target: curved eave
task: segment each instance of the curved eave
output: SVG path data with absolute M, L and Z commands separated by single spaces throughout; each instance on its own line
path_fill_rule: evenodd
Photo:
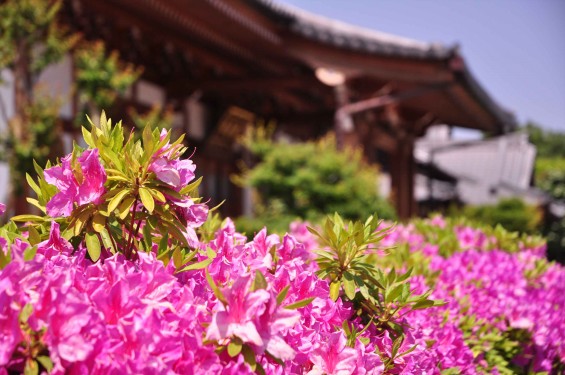
M 494 133 L 499 134 L 509 133 L 517 129 L 517 121 L 513 113 L 501 107 L 488 93 L 480 84 L 464 63 L 463 68 L 456 72 L 455 76 L 457 80 L 465 89 L 495 120 L 498 125 L 498 130 Z
M 461 121 L 456 121 L 455 125 L 477 128 L 496 134 L 506 133 L 516 128 L 516 120 L 513 114 L 499 106 L 479 83 L 467 67 L 456 46 L 451 47 L 413 40 L 350 25 L 334 20 L 312 14 L 303 10 L 269 0 L 245 0 L 248 4 L 291 34 L 287 39 L 287 45 L 296 46 L 296 41 L 301 39 L 341 51 L 349 51 L 355 54 L 346 56 L 355 71 L 355 61 L 360 61 L 359 69 L 371 74 L 381 68 L 383 58 L 399 62 L 398 69 L 390 68 L 390 72 L 385 72 L 392 78 L 396 70 L 399 78 L 421 83 L 444 81 L 449 76 L 455 88 L 446 91 L 462 112 Z M 436 70 L 432 73 L 424 73 L 418 76 L 412 72 L 402 72 L 400 61 L 422 64 Z M 356 59 L 355 56 L 365 55 L 367 60 Z M 303 53 L 308 48 L 303 46 L 298 53 Z M 370 58 L 380 60 L 371 64 Z M 333 62 L 337 60 L 334 55 L 329 61 Z
M 372 54 L 381 56 L 422 59 L 442 60 L 451 57 L 456 52 L 456 47 L 450 47 L 435 43 L 428 43 L 356 26 L 310 13 L 301 9 L 269 0 L 246 0 L 247 3 L 272 21 L 297 35 L 342 49 Z

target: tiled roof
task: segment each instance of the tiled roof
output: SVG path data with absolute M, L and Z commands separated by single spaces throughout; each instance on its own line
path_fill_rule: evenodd
M 284 4 L 269 0 L 247 0 L 257 9 L 274 21 L 284 25 L 290 30 L 309 39 L 336 46 L 336 47 L 385 56 L 443 60 L 450 57 L 457 51 L 457 46 L 446 46 L 436 43 L 428 43 L 398 36 L 352 25 L 318 15 Z

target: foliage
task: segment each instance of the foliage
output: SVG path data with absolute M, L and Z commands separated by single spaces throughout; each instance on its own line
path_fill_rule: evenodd
M 28 0 L 11 0 L 0 3 L 0 67 L 8 67 L 13 68 L 15 63 L 28 63 L 31 75 L 35 77 L 49 65 L 58 61 L 76 44 L 79 38 L 78 34 L 68 34 L 65 29 L 58 24 L 56 20 L 62 1 Z M 24 57 L 27 61 L 21 61 Z
M 76 85 L 81 103 L 92 113 L 102 106 L 111 107 L 118 93 L 123 92 L 138 78 L 141 69 L 120 63 L 116 52 L 107 56 L 102 42 L 89 43 L 83 42 L 81 47 L 73 51 L 80 39 L 80 34 L 70 33 L 57 21 L 62 4 L 61 0 L 9 0 L 0 2 L 0 69 L 7 68 L 12 70 L 14 77 L 15 115 L 12 119 L 5 118 L 9 125 L 9 135 L 2 138 L 1 156 L 9 161 L 13 197 L 11 201 L 17 211 L 21 210 L 20 198 L 25 197 L 27 187 L 23 177 L 27 173 L 33 173 L 33 159 L 41 165 L 54 158 L 53 150 L 62 148 L 57 145 L 61 128 L 58 116 L 62 100 L 38 91 L 35 86 L 42 71 L 50 65 L 58 62 L 69 52 L 75 52 L 75 65 L 77 69 Z M 1 108 L 5 109 L 4 103 L 0 103 Z M 7 115 L 4 109 L 0 114 Z
M 12 119 L 5 118 L 9 125 L 9 133 L 2 148 L 10 164 L 12 185 L 14 198 L 22 196 L 25 192 L 22 175 L 33 170 L 31 167 L 33 159 L 45 164 L 56 139 L 57 117 L 59 105 L 58 101 L 36 93 L 34 86 L 40 74 L 47 66 L 60 60 L 79 40 L 79 34 L 71 34 L 58 24 L 57 17 L 62 1 L 28 0 L 11 0 L 0 3 L 0 69 L 11 68 L 14 74 L 15 115 Z M 5 103 L 0 103 L 3 109 Z
M 382 269 L 403 268 L 412 270 L 408 281 L 414 294 L 423 293 L 431 287 L 429 298 L 444 300 L 448 304 L 431 309 L 412 310 L 404 315 L 412 328 L 415 344 L 425 347 L 418 357 L 421 373 L 426 373 L 426 366 L 435 366 L 442 374 L 477 373 L 496 373 L 505 374 L 528 373 L 560 374 L 565 368 L 563 332 L 565 327 L 562 310 L 565 305 L 565 268 L 544 258 L 544 241 L 540 238 L 508 232 L 500 227 L 495 229 L 486 225 L 476 228 L 459 219 L 447 219 L 437 216 L 430 219 L 420 220 L 388 230 L 379 245 L 390 249 L 387 256 L 372 255 L 365 261 Z M 291 231 L 315 249 L 304 231 L 298 226 Z
M 486 224 L 492 226 L 500 225 L 509 231 L 513 232 L 528 233 L 535 233 L 539 231 L 542 218 L 542 213 L 538 208 L 527 204 L 519 198 L 508 198 L 500 200 L 496 205 L 486 205 L 466 206 L 459 212 L 455 209 L 450 215 L 457 217 L 457 216 L 464 217 L 474 222 Z
M 27 199 L 44 214 L 16 216 L 0 230 L 0 284 L 8 287 L 0 290 L 0 325 L 7 333 L 0 349 L 0 365 L 10 372 L 72 372 L 78 368 L 89 373 L 125 372 L 138 373 L 146 371 L 149 365 L 154 372 L 211 373 L 230 371 L 237 373 L 279 373 L 282 365 L 291 372 L 315 371 L 330 373 L 378 368 L 381 373 L 393 373 L 414 366 L 406 362 L 417 349 L 398 310 L 432 306 L 426 296 L 412 296 L 406 273 L 378 269 L 363 264 L 364 253 L 376 246 L 386 230 L 373 232 L 380 223 L 371 217 L 368 221 L 344 223 L 337 214 L 331 220 L 319 238 L 330 243 L 338 260 L 347 253 L 342 273 L 334 273 L 333 261 L 317 260 L 291 236 L 277 237 L 262 230 L 249 242 L 236 231 L 229 219 L 222 223 L 217 214 L 208 215 L 208 207 L 200 201 L 194 165 L 190 159 L 180 159 L 186 150 L 180 138 L 172 142 L 169 132 L 145 127 L 140 140 L 131 133 L 126 137 L 121 122 L 113 125 L 102 112 L 99 125 L 82 131 L 88 149 L 75 145 L 72 153 L 52 165 L 49 161 L 44 168 L 34 165 L 38 177 L 26 179 L 38 197 Z M 370 316 L 355 312 L 351 302 L 372 307 Z M 350 288 L 363 282 L 360 294 L 354 297 Z M 343 285 L 344 295 L 336 294 L 335 282 Z M 327 358 L 326 354 L 333 351 L 337 359 Z
M 548 192 L 556 199 L 565 199 L 565 188 L 563 188 L 562 181 L 565 180 L 565 158 L 555 158 L 539 157 L 536 159 L 535 176 L 536 186 L 543 190 Z
M 131 64 L 125 64 L 119 60 L 119 54 L 115 51 L 108 53 L 103 42 L 98 41 L 89 43 L 83 43 L 74 55 L 74 59 L 76 71 L 75 84 L 80 95 L 80 104 L 82 108 L 87 114 L 91 115 L 99 112 L 101 108 L 109 108 L 115 101 L 118 95 L 124 93 L 140 76 L 142 69 Z
M 127 259 L 135 259 L 140 250 L 150 251 L 154 243 L 159 244 L 157 256 L 166 263 L 173 257 L 178 257 L 182 264 L 198 255 L 191 250 L 197 245 L 195 229 L 204 222 L 208 210 L 205 205 L 198 203 L 197 190 L 200 180 L 188 184 L 194 177 L 194 166 L 190 160 L 177 160 L 186 150 L 182 145 L 182 137 L 170 144 L 170 134 L 146 127 L 141 140 L 135 140 L 132 133 L 125 140 L 121 123 L 112 126 L 103 113 L 100 120 L 100 127 L 93 127 L 90 132 L 83 128 L 83 135 L 91 150 L 83 150 L 76 145 L 72 154 L 63 159 L 60 166 L 51 166 L 48 162 L 46 170 L 36 167 L 39 176 L 35 182 L 29 175 L 28 180 L 38 199 L 28 199 L 32 204 L 51 217 L 64 217 L 65 221 L 58 221 L 62 231 L 77 240 L 84 243 L 93 262 L 99 259 L 102 247 L 113 253 L 123 253 Z M 26 229 L 48 236 L 50 222 L 43 217 L 24 215 L 11 218 L 15 221 L 31 222 Z
M 182 139 L 172 142 L 169 132 L 145 127 L 140 140 L 101 115 L 100 125 L 83 132 L 88 149 L 78 148 L 53 165 L 35 166 L 38 176 L 26 178 L 38 197 L 28 199 L 44 214 L 17 216 L 0 230 L 0 371 L 6 373 L 124 373 L 269 374 L 292 373 L 329 374 L 452 374 L 511 373 L 558 374 L 565 370 L 565 320 L 561 311 L 565 305 L 565 268 L 544 260 L 544 246 L 540 239 L 496 229 L 470 227 L 462 221 L 438 217 L 392 227 L 373 216 L 364 221 L 346 221 L 338 214 L 328 217 L 320 228 L 294 222 L 287 236 L 268 235 L 265 228 L 248 241 L 227 218 L 224 222 L 198 198 L 194 163 L 183 157 Z M 0 216 L 6 208 L 0 203 Z
M 537 124 L 532 122 L 530 122 L 525 125 L 525 131 L 528 133 L 530 142 L 536 146 L 538 157 L 549 158 L 565 158 L 565 149 L 563 146 L 565 143 L 565 133 L 545 130 Z
M 431 291 L 418 295 L 412 293 L 408 279 L 411 275 L 412 269 L 399 274 L 394 267 L 385 271 L 368 262 L 370 254 L 378 251 L 378 244 L 386 235 L 390 228 L 382 227 L 382 222 L 375 216 L 369 217 L 365 223 L 357 222 L 350 222 L 346 224 L 337 213 L 333 216 L 327 218 L 320 232 L 313 228 L 309 228 L 310 232 L 316 236 L 322 249 L 316 251 L 320 277 L 329 280 L 330 298 L 335 301 L 343 293 L 346 300 L 352 301 L 357 314 L 366 325 L 363 330 L 372 325 L 379 332 L 387 332 L 392 341 L 393 349 L 390 353 L 386 351 L 379 351 L 379 356 L 383 362 L 385 371 L 393 370 L 398 359 L 414 350 L 416 346 L 408 347 L 406 351 L 398 351 L 405 340 L 404 327 L 405 323 L 401 319 L 402 315 L 411 310 L 443 305 L 443 302 L 427 299 Z M 344 322 L 344 328 L 352 344 L 362 332 L 351 331 L 348 322 Z
M 391 205 L 378 195 L 377 184 L 378 173 L 376 169 L 363 163 L 360 153 L 354 150 L 336 151 L 334 136 L 328 136 L 316 142 L 289 144 L 270 141 L 269 131 L 259 128 L 248 133 L 242 142 L 258 159 L 257 164 L 250 169 L 244 170 L 238 181 L 243 185 L 254 188 L 258 194 L 256 213 L 260 221 L 273 210 L 280 219 L 296 217 L 312 221 L 319 221 L 328 212 L 337 212 L 346 219 L 360 220 L 377 211 L 382 218 L 392 219 L 395 215 Z
M 10 174 L 13 181 L 19 181 L 20 183 L 14 185 L 17 194 L 23 193 L 22 186 L 26 173 L 33 171 L 33 165 L 35 161 L 45 164 L 51 153 L 51 147 L 57 143 L 58 139 L 58 132 L 57 130 L 60 125 L 57 119 L 59 111 L 59 102 L 46 95 L 37 96 L 33 104 L 25 108 L 24 117 L 28 123 L 24 126 L 22 123 L 22 117 L 17 117 L 12 120 L 11 125 L 11 131 L 4 147 L 6 152 L 15 156 L 9 159 L 10 163 Z
M 534 124 L 529 124 L 525 127 L 530 137 L 530 141 L 536 146 L 538 155 L 536 160 L 535 175 L 535 185 L 546 192 L 553 200 L 562 201 L 565 205 L 565 146 L 565 133 L 547 131 Z M 547 238 L 548 242 L 548 255 L 552 258 L 565 262 L 565 217 L 558 217 L 548 214 L 545 219 L 544 226 L 542 231 Z
M 159 105 L 154 105 L 150 110 L 144 113 L 139 113 L 135 108 L 131 108 L 127 111 L 134 124 L 137 129 L 142 130 L 148 125 L 158 128 L 171 129 L 173 122 L 173 112 L 171 108 L 164 108 Z

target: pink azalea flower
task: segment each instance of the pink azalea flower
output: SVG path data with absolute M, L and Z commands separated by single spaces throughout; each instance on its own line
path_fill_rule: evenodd
M 5 213 L 6 209 L 6 205 L 2 203 L 0 203 L 0 215 L 3 215 Z
M 211 340 L 220 340 L 237 336 L 244 342 L 252 343 L 258 346 L 263 346 L 263 341 L 252 319 L 257 315 L 261 315 L 265 310 L 265 303 L 269 300 L 270 295 L 267 291 L 262 289 L 249 293 L 248 292 L 250 281 L 249 277 L 238 278 L 230 289 L 224 289 L 223 293 L 227 299 L 228 305 L 224 309 L 223 305 L 219 304 L 220 308 L 214 315 L 206 333 L 206 339 Z
M 69 255 L 73 252 L 73 248 L 71 244 L 64 238 L 60 234 L 60 227 L 57 222 L 53 221 L 51 227 L 49 239 L 38 244 L 37 252 L 44 255 L 45 257 L 49 259 L 56 255 L 61 254 Z
M 73 172 L 71 164 L 71 154 L 62 159 L 61 164 L 50 168 L 44 171 L 45 180 L 50 184 L 55 185 L 60 191 L 46 204 L 47 214 L 53 217 L 66 217 L 71 215 L 75 203 L 79 206 L 90 203 L 99 204 L 102 196 L 105 192 L 104 185 L 106 181 L 106 173 L 99 160 L 99 154 L 97 149 L 93 149 L 84 151 L 81 156 L 76 159 L 80 166 L 81 173 Z
M 153 171 L 158 179 L 172 186 L 175 190 L 179 190 L 193 180 L 195 176 L 194 172 L 197 166 L 189 159 L 180 159 L 175 157 L 175 155 L 181 146 L 171 147 L 169 143 L 168 143 L 156 152 L 157 157 L 154 157 L 149 167 L 149 171 Z M 163 129 L 161 133 L 161 141 L 165 138 L 167 132 Z
M 295 351 L 284 340 L 283 335 L 290 329 L 300 320 L 301 316 L 298 311 L 285 309 L 277 305 L 276 296 L 271 295 L 267 307 L 262 314 L 257 317 L 255 323 L 263 341 L 263 345 L 261 349 L 265 350 L 277 358 L 284 361 L 292 360 L 295 356 Z
M 208 207 L 204 204 L 197 204 L 191 199 L 189 198 L 182 201 L 172 201 L 177 207 L 177 211 L 180 217 L 186 220 L 187 226 L 184 232 L 185 237 L 191 247 L 196 248 L 198 247 L 200 242 L 196 233 L 195 229 L 203 225 L 208 217 Z
M 356 367 L 357 359 L 357 352 L 354 348 L 346 347 L 346 339 L 342 332 L 338 332 L 330 333 L 321 338 L 321 345 L 310 354 L 310 359 L 314 365 L 312 369 L 308 374 L 311 375 L 320 375 L 324 374 L 331 375 L 348 375 L 353 373 Z
M 170 160 L 165 157 L 159 157 L 151 163 L 149 170 L 155 173 L 156 177 L 160 180 L 170 185 L 177 190 L 179 190 L 193 180 L 195 176 L 194 172 L 196 167 L 191 160 L 187 159 L 183 160 Z
M 5 238 L 1 237 L 0 238 L 0 250 L 4 256 L 8 254 L 8 250 L 7 241 Z

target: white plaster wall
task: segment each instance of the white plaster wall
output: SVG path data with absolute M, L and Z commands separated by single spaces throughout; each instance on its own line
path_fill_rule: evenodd
M 157 85 L 150 82 L 144 80 L 140 80 L 137 84 L 136 91 L 137 89 L 137 101 L 142 104 L 150 106 L 157 105 L 163 105 L 165 101 L 165 93 L 163 89 Z
M 198 140 L 202 140 L 205 135 L 206 123 L 208 115 L 206 107 L 196 99 L 190 99 L 190 98 L 186 100 L 185 106 L 187 114 L 186 118 L 188 122 L 188 136 L 193 139 Z
M 10 71 L 6 69 L 0 71 L 1 80 L 0 89 L 0 97 L 5 113 L 0 112 L 0 133 L 4 134 L 8 131 L 6 118 L 10 119 L 14 114 L 13 79 L 13 77 Z M 7 203 L 9 188 L 9 168 L 7 164 L 8 163 L 0 162 L 0 203 Z
M 39 77 L 37 85 L 40 91 L 58 99 L 62 100 L 62 105 L 59 114 L 62 119 L 71 119 L 73 114 L 72 109 L 72 88 L 73 84 L 72 75 L 73 63 L 71 55 L 67 54 L 59 63 L 51 65 L 44 70 Z

